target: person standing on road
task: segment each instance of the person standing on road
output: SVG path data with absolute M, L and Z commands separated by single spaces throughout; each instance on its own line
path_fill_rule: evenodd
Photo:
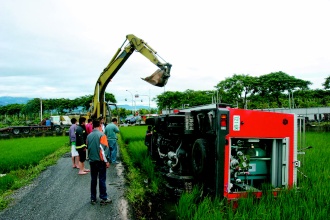
M 108 124 L 105 129 L 105 132 L 104 132 L 107 137 L 108 143 L 109 143 L 109 147 L 111 151 L 110 156 L 111 154 L 111 163 L 116 164 L 120 163 L 118 162 L 117 161 L 117 147 L 118 149 L 117 140 L 117 135 L 115 134 L 119 133 L 118 123 L 117 122 L 117 118 L 113 118 L 111 123 Z
M 76 118 L 72 118 L 71 121 L 72 124 L 69 129 L 69 136 L 71 148 L 72 166 L 74 168 L 79 168 L 79 155 L 77 150 L 76 149 L 76 135 L 75 133 L 77 125 L 76 124 L 77 121 Z
M 104 133 L 105 130 L 104 119 L 102 116 L 97 119 L 100 121 L 100 125 L 99 130 Z
M 78 174 L 82 175 L 86 174 L 91 170 L 85 169 L 84 164 L 84 163 L 86 159 L 86 147 L 87 149 L 86 141 L 87 135 L 85 126 L 86 118 L 84 117 L 80 117 L 79 120 L 79 124 L 76 129 L 76 148 L 79 154 L 79 172 Z
M 94 121 L 90 118 L 89 118 L 86 125 L 85 124 L 87 135 L 91 133 L 93 130 L 93 126 L 92 121 Z M 89 160 L 88 156 L 86 159 L 87 160 Z M 89 154 L 87 153 L 86 153 L 87 155 Z
M 106 190 L 106 169 L 110 167 L 109 159 L 109 152 L 108 154 L 109 148 L 107 138 L 104 133 L 100 131 L 100 120 L 93 120 L 93 131 L 87 137 L 88 154 L 91 172 L 91 204 L 96 204 L 96 198 L 97 176 L 99 180 L 99 198 L 101 199 L 100 204 L 107 204 L 113 202 L 108 197 Z
M 88 122 L 85 127 L 86 127 L 86 129 L 87 135 L 91 133 L 93 129 L 92 119 L 90 118 L 89 117 Z

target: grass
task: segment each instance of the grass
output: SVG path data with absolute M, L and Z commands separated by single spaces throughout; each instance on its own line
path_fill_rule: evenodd
M 129 185 L 126 195 L 127 198 L 134 208 L 137 216 L 141 219 L 145 219 L 146 214 L 143 209 L 149 201 L 144 200 L 150 196 L 154 196 L 158 194 L 160 189 L 159 188 L 161 184 L 161 179 L 159 175 L 155 172 L 154 164 L 150 158 L 147 153 L 147 148 L 144 144 L 144 139 L 147 128 L 146 126 L 132 126 L 128 127 L 121 127 L 120 130 L 121 137 L 119 139 L 120 149 L 123 162 L 127 165 L 127 178 Z
M 0 177 L 0 211 L 7 207 L 10 201 L 9 197 L 13 192 L 13 191 L 22 187 L 28 184 L 44 170 L 49 166 L 55 164 L 59 158 L 69 150 L 67 145 L 68 141 L 68 137 L 62 136 L 56 137 L 23 138 L 18 139 L 2 140 L 0 147 L 1 154 L 0 155 L 0 173 L 5 174 Z
M 34 138 L 12 139 L 6 140 L 2 140 L 0 148 L 1 152 L 0 157 L 0 173 L 7 173 L 13 170 L 21 169 L 25 169 L 31 166 L 35 166 L 44 158 L 55 151 L 67 141 L 69 137 L 62 136 L 60 137 Z
M 127 143 L 135 141 L 144 141 L 145 133 L 146 135 L 147 126 L 130 126 L 128 127 L 120 127 L 120 134 L 122 139 L 124 143 Z
M 138 187 L 142 189 L 131 189 L 129 190 L 139 192 L 137 195 L 130 196 L 132 202 L 138 200 L 143 201 L 143 196 L 147 191 L 153 193 L 157 193 L 158 187 L 160 181 L 154 170 L 154 165 L 151 159 L 147 153 L 147 148 L 144 143 L 144 139 L 147 128 L 146 126 L 132 126 L 128 127 L 120 127 L 121 141 L 121 145 L 124 147 L 121 147 L 123 160 L 128 165 L 129 169 L 129 179 L 134 182 L 137 181 L 141 183 L 139 184 L 135 183 L 133 188 Z
M 119 142 L 121 155 L 123 161 L 127 167 L 128 170 L 126 178 L 127 178 L 129 183 L 129 187 L 126 195 L 129 201 L 134 204 L 134 203 L 141 202 L 143 199 L 145 193 L 144 188 L 142 184 L 143 182 L 143 178 L 139 170 L 134 165 L 134 164 L 131 159 L 128 148 L 126 146 L 121 138 L 119 138 Z
M 6 175 L 0 178 L 0 193 L 4 192 L 5 191 L 11 187 L 14 183 L 16 179 L 16 177 L 12 175 L 8 174 L 10 175 Z

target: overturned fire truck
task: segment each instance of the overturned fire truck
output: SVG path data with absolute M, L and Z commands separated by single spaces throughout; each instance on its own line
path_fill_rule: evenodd
M 157 165 L 165 174 L 168 188 L 173 190 L 177 195 L 190 190 L 197 184 L 201 185 L 211 194 L 229 199 L 235 199 L 246 196 L 248 192 L 253 193 L 257 197 L 261 197 L 265 189 L 271 190 L 275 197 L 281 189 L 293 187 L 297 181 L 297 168 L 301 165 L 297 158 L 297 118 L 296 114 L 268 112 L 231 108 L 225 104 L 213 104 L 182 110 L 177 110 L 176 112 L 147 119 L 146 124 L 152 126 L 152 138 L 147 145 L 150 153 Z

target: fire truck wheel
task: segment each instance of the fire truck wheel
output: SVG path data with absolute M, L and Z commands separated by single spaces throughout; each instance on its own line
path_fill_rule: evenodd
M 204 173 L 207 154 L 206 149 L 207 141 L 203 139 L 197 139 L 194 144 L 192 150 L 192 167 L 195 177 L 198 178 Z

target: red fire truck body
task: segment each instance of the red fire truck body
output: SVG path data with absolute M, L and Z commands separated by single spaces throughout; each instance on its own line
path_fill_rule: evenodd
M 147 124 L 152 126 L 152 138 L 147 145 L 151 156 L 157 161 L 157 165 L 161 167 L 165 174 L 168 182 L 167 186 L 176 193 L 180 193 L 191 190 L 194 185 L 198 184 L 203 185 L 206 190 L 215 195 L 229 199 L 235 199 L 246 196 L 249 192 L 253 193 L 259 198 L 264 190 L 271 190 L 275 196 L 279 190 L 293 187 L 296 183 L 297 167 L 301 164 L 297 160 L 297 119 L 295 114 L 268 112 L 230 108 L 223 104 L 213 104 L 178 111 L 174 114 L 163 115 L 147 120 Z
M 233 169 L 230 165 L 233 152 L 237 146 L 233 140 L 245 140 L 254 147 L 248 150 L 261 149 L 260 142 L 269 143 L 269 145 L 265 147 L 270 149 L 265 149 L 262 156 L 258 150 L 259 155 L 254 154 L 250 156 L 249 167 L 245 177 L 240 179 L 243 180 L 246 176 L 247 182 L 246 191 L 252 190 L 258 198 L 263 194 L 259 189 L 251 188 L 251 182 L 258 180 L 268 180 L 271 185 L 274 189 L 274 196 L 278 190 L 284 186 L 291 187 L 296 184 L 296 169 L 299 164 L 297 160 L 297 154 L 296 135 L 297 127 L 296 119 L 294 114 L 273 113 L 259 111 L 236 109 L 229 109 L 229 133 L 226 137 L 226 143 L 224 153 L 225 154 L 224 167 L 224 183 L 223 196 L 229 199 L 235 199 L 246 195 L 240 189 L 234 190 L 230 189 L 232 178 L 230 178 L 230 170 Z M 261 166 L 263 170 L 258 170 L 258 166 Z

